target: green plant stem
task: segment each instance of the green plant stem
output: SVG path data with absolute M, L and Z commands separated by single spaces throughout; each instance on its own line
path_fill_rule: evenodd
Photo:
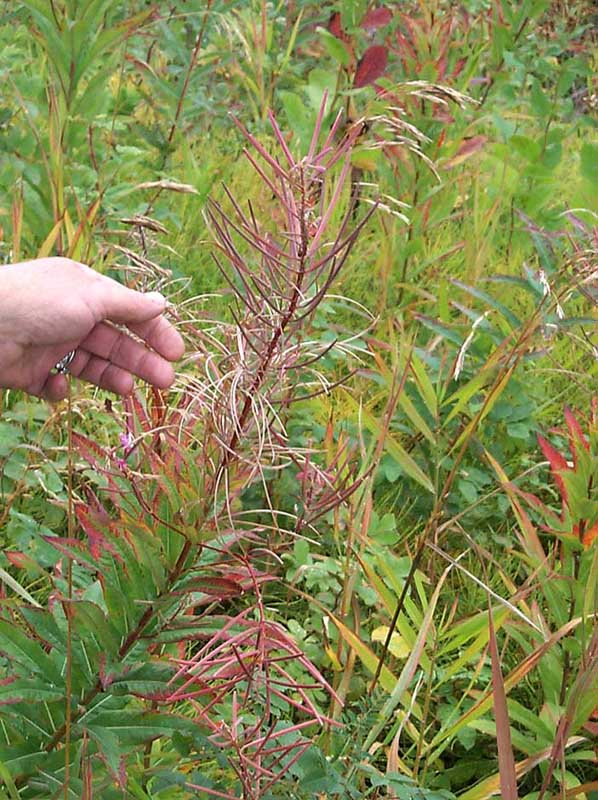
M 400 306 L 404 296 L 407 273 L 410 257 L 409 252 L 404 256 L 401 269 L 400 284 L 397 302 Z M 416 164 L 414 180 L 415 184 L 412 203 L 413 212 L 417 214 L 417 207 L 419 200 L 419 183 L 420 175 L 419 160 Z M 410 219 L 406 240 L 406 248 L 409 249 L 414 237 L 414 224 L 412 219 Z
M 66 659 L 65 693 L 66 699 L 64 730 L 65 745 L 64 750 L 65 766 L 64 787 L 64 799 L 68 800 L 70 777 L 71 730 L 72 718 L 71 700 L 72 690 L 72 649 L 73 635 L 72 612 L 73 586 L 73 569 L 72 558 L 68 556 L 67 567 L 67 601 L 64 607 L 67 624 Z M 73 431 L 72 408 L 72 391 L 71 378 L 67 376 L 68 387 L 67 404 L 67 451 L 68 455 L 67 470 L 67 534 L 69 539 L 73 539 L 74 531 L 73 478 Z
M 435 668 L 435 657 L 437 653 L 439 641 L 437 636 L 435 636 L 434 643 L 430 659 L 430 663 L 422 712 L 422 717 L 413 769 L 413 777 L 417 778 L 421 761 L 423 747 L 425 742 L 424 738 L 426 729 L 426 724 L 430 711 L 432 697 L 433 675 Z
M 485 103 L 494 84 L 495 80 L 495 75 L 504 67 L 504 55 L 500 60 L 494 71 L 494 74 L 490 77 L 480 101 L 480 106 Z M 514 37 L 513 44 L 516 44 L 523 34 L 531 18 L 527 15 L 523 20 L 519 28 Z
M 161 172 L 165 169 L 169 154 L 170 147 L 173 141 L 189 86 L 190 81 L 198 59 L 207 26 L 208 19 L 214 0 L 207 0 L 207 5 L 203 15 L 201 24 L 187 70 L 184 80 L 182 89 L 178 99 L 174 117 L 167 138 L 168 148 L 165 149 L 161 165 L 158 171 Z M 145 217 L 151 213 L 154 204 L 161 193 L 162 189 L 158 188 L 154 195 L 150 199 L 144 212 Z
M 214 0 L 207 0 L 207 5 L 202 20 L 201 26 L 197 36 L 195 44 L 178 101 L 174 117 L 167 139 L 168 145 L 172 144 L 188 89 L 192 74 L 195 68 L 203 40 L 207 24 L 208 17 Z

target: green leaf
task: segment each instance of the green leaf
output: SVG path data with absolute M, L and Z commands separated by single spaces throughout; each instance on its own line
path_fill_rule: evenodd
M 598 184 L 598 143 L 584 142 L 581 147 L 580 156 L 580 172 L 583 177 L 594 184 Z
M 39 608 L 31 608 L 21 607 L 20 613 L 35 632 L 38 637 L 62 652 L 66 651 L 66 624 L 63 616 L 64 628 L 59 626 L 55 618 L 49 611 Z
M 547 117 L 551 114 L 552 108 L 552 104 L 541 88 L 538 80 L 534 80 L 532 86 L 530 94 L 530 99 L 532 108 L 537 115 L 541 117 Z
M 5 621 L 0 621 L 0 652 L 4 653 L 10 660 L 14 660 L 34 673 L 50 679 L 53 683 L 62 684 L 62 678 L 56 665 L 40 644 L 28 636 L 20 627 Z
M 541 143 L 519 134 L 516 134 L 511 137 L 509 144 L 516 152 L 530 162 L 536 162 L 540 156 L 542 148 Z
M 81 628 L 77 630 L 78 635 L 86 635 L 90 637 L 98 644 L 99 648 L 111 656 L 116 656 L 120 646 L 120 636 L 106 618 L 105 614 L 99 606 L 91 602 L 83 600 L 78 600 L 72 604 L 73 619 Z
M 345 67 L 349 66 L 351 56 L 346 45 L 329 31 L 319 26 L 317 30 L 321 37 L 324 45 L 329 55 L 340 64 Z
M 104 711 L 100 708 L 98 712 L 94 714 L 88 726 L 90 730 L 102 730 L 113 736 L 117 737 L 121 746 L 134 746 L 143 744 L 150 740 L 164 736 L 171 736 L 176 730 L 194 736 L 199 733 L 199 729 L 193 721 L 170 713 L 138 712 L 132 710 L 125 712 L 121 710 Z
M 438 411 L 438 401 L 435 389 L 428 375 L 424 364 L 415 353 L 412 352 L 410 362 L 411 368 L 414 375 L 419 392 L 432 418 L 436 419 Z
M 407 707 L 406 701 L 407 691 L 418 667 L 424 663 L 422 658 L 428 638 L 428 633 L 433 624 L 433 616 L 441 589 L 450 570 L 446 570 L 439 578 L 434 591 L 430 599 L 429 604 L 408 657 L 388 698 L 379 712 L 377 720 L 369 732 L 364 745 L 364 749 L 368 750 L 377 739 L 383 728 L 393 716 L 397 707 L 401 704 Z
M 340 4 L 341 14 L 341 24 L 344 29 L 350 32 L 359 25 L 365 14 L 367 6 L 366 0 L 345 0 Z
M 289 127 L 299 139 L 301 146 L 302 152 L 307 152 L 311 141 L 312 133 L 312 124 L 315 117 L 305 105 L 305 100 L 297 93 L 284 90 L 279 90 L 278 96 L 282 102 L 283 107 L 286 115 Z
M 47 701 L 60 700 L 64 698 L 64 688 L 58 688 L 40 680 L 18 679 L 4 685 L 0 685 L 0 705 L 4 703 L 14 703 L 24 701 L 38 702 Z
M 125 755 L 120 747 L 118 737 L 112 732 L 99 726 L 90 725 L 86 727 L 86 731 L 96 743 L 104 756 L 109 769 L 114 775 L 118 775 L 121 762 L 121 758 Z
M 396 520 L 394 514 L 390 513 L 386 513 L 380 518 L 374 510 L 371 516 L 370 525 L 368 531 L 368 535 L 375 539 L 378 544 L 390 545 L 396 543 L 398 538 Z
M 175 671 L 173 667 L 167 664 L 147 663 L 128 671 L 123 675 L 112 682 L 110 688 L 111 692 L 115 694 L 131 694 L 145 697 L 170 693 L 174 690 L 174 686 L 169 686 L 169 682 Z
M 19 793 L 7 767 L 0 761 L 0 779 L 8 793 L 5 797 L 9 800 L 19 800 Z
M 464 337 L 454 329 L 434 319 L 419 313 L 417 313 L 413 316 L 426 327 L 434 333 L 451 342 L 460 348 L 463 343 Z
M 327 112 L 332 98 L 334 95 L 336 84 L 336 76 L 331 70 L 327 70 L 316 68 L 311 71 L 309 75 L 309 81 L 306 90 L 311 105 L 314 111 L 318 111 L 322 104 L 324 94 L 328 93 Z
M 385 430 L 381 422 L 370 412 L 365 409 L 361 409 L 361 417 L 367 429 L 378 438 L 383 437 L 384 445 L 384 449 L 397 463 L 406 475 L 414 480 L 429 492 L 433 494 L 435 491 L 433 483 L 409 454 L 395 436 Z
M 23 440 L 23 432 L 17 425 L 7 422 L 0 422 L 0 459 L 6 458 Z
M 18 581 L 2 568 L 0 566 L 0 580 L 8 586 L 17 594 L 28 603 L 36 607 L 40 607 L 40 605 Z
M 450 279 L 450 283 L 466 292 L 485 303 L 490 307 L 496 310 L 510 323 L 511 327 L 518 329 L 521 325 L 519 318 L 507 307 L 493 296 L 482 290 L 471 286 L 457 279 Z
M 367 670 L 371 675 L 375 674 L 378 664 L 378 657 L 355 633 L 335 616 L 329 612 L 329 617 L 338 629 L 340 634 L 348 646 L 355 651 L 357 655 Z M 396 685 L 397 679 L 387 667 L 383 664 L 379 678 L 379 682 L 386 692 L 391 693 Z
M 0 745 L 0 762 L 9 772 L 13 777 L 33 772 L 38 768 L 43 768 L 47 759 L 48 754 L 43 751 L 42 746 L 34 737 L 29 737 L 26 742 L 15 745 Z

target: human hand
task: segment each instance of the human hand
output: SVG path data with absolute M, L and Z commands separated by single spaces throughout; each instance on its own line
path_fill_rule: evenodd
M 183 356 L 184 342 L 179 334 L 163 315 L 166 301 L 159 293 L 142 293 L 129 289 L 84 265 L 65 258 L 45 258 L 39 260 L 0 266 L 0 387 L 20 389 L 55 402 L 67 396 L 68 386 L 65 375 L 51 373 L 54 366 L 70 351 L 77 350 L 68 370 L 73 375 L 105 389 L 125 396 L 133 390 L 133 375 L 160 388 L 168 388 L 175 378 L 171 363 Z M 139 340 L 111 324 L 126 326 Z

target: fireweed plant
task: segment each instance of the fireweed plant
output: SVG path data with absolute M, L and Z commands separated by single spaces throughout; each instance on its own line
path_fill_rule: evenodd
M 319 727 L 332 723 L 319 708 L 332 689 L 279 623 L 272 621 L 260 587 L 275 580 L 281 552 L 297 536 L 317 537 L 317 522 L 347 500 L 368 476 L 348 446 L 329 463 L 316 449 L 292 447 L 285 425 L 294 406 L 333 387 L 325 372 L 335 350 L 344 361 L 355 343 L 327 338 L 313 322 L 364 226 L 377 210 L 376 201 L 357 210 L 350 181 L 352 151 L 363 130 L 362 120 L 343 129 L 340 114 L 326 129 L 323 103 L 306 157 L 295 158 L 274 118 L 269 117 L 280 156 L 274 156 L 246 130 L 247 154 L 275 208 L 273 218 L 262 224 L 251 203 L 240 203 L 227 189 L 224 204 L 211 200 L 205 214 L 215 241 L 215 259 L 230 290 L 227 322 L 217 322 L 190 300 L 174 311 L 188 340 L 191 366 L 170 396 L 156 391 L 129 399 L 111 414 L 121 427 L 117 445 L 109 449 L 74 430 L 69 402 L 69 525 L 66 537 L 42 528 L 33 536 L 47 557 L 45 570 L 23 552 L 8 553 L 11 563 L 25 578 L 33 573 L 41 588 L 35 598 L 14 578 L 17 593 L 3 601 L 0 617 L 1 684 L 0 771 L 10 796 L 25 798 L 145 796 L 168 789 L 168 796 L 263 798 L 304 752 Z M 289 508 L 279 509 L 271 498 L 272 480 L 283 470 L 292 471 L 296 491 Z M 243 503 L 248 491 L 262 498 L 259 509 Z

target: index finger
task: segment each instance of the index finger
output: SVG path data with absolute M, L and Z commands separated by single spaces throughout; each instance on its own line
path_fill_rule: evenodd
M 176 329 L 162 314 L 143 323 L 129 324 L 128 328 L 146 343 L 152 349 L 166 359 L 170 361 L 176 361 L 180 359 L 184 353 L 185 347 L 184 341 Z

